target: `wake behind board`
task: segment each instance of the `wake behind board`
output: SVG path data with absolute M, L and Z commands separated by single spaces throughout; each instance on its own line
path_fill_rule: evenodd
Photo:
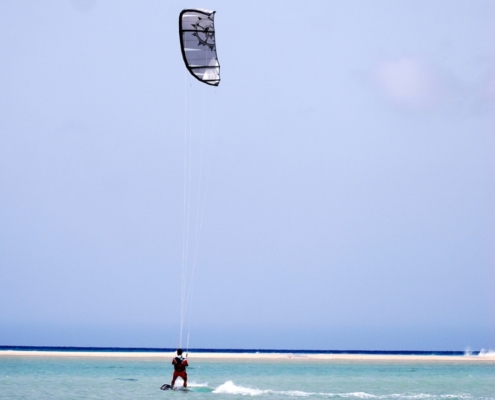
M 191 391 L 187 388 L 183 387 L 177 387 L 172 388 L 170 384 L 165 384 L 160 387 L 161 390 L 170 390 L 181 391 L 188 392 Z

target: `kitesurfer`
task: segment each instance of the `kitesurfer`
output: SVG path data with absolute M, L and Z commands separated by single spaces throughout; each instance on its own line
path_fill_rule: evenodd
M 173 389 L 175 381 L 180 376 L 183 380 L 183 387 L 187 387 L 187 376 L 186 367 L 188 367 L 188 362 L 186 358 L 182 357 L 183 351 L 180 347 L 178 350 L 177 348 L 177 357 L 175 357 L 172 361 L 174 368 L 173 378 L 171 382 L 171 386 Z

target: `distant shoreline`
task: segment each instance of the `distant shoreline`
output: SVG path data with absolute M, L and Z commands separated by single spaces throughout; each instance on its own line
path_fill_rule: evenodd
M 466 351 L 438 351 L 432 350 L 428 351 L 410 350 L 325 350 L 303 349 L 224 349 L 202 348 L 191 348 L 188 352 L 195 353 L 215 353 L 238 354 L 334 354 L 367 355 L 399 355 L 404 356 L 408 355 L 421 356 L 466 356 Z M 176 348 L 148 348 L 126 347 L 89 347 L 67 346 L 10 346 L 0 345 L 0 351 L 8 350 L 17 351 L 44 351 L 67 352 L 92 352 L 113 353 L 117 352 L 132 353 L 164 353 L 175 352 Z M 480 351 L 470 351 L 469 355 L 478 356 Z
M 385 361 L 412 362 L 419 361 L 424 362 L 428 361 L 463 362 L 484 362 L 495 363 L 495 352 L 473 352 L 468 355 L 458 351 L 353 351 L 329 350 L 325 351 L 317 350 L 273 350 L 233 349 L 190 349 L 189 354 L 189 359 L 214 360 L 224 359 L 239 360 L 272 360 L 281 361 L 286 360 L 329 361 Z M 42 347 L 20 346 L 0 346 L 0 357 L 12 356 L 19 357 L 25 356 L 32 357 L 75 357 L 161 359 L 167 360 L 175 355 L 175 349 L 118 348 L 70 347 Z

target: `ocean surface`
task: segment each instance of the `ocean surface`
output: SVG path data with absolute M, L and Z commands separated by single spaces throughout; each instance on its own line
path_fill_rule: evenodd
M 0 361 L 0 399 L 183 399 L 185 395 L 189 399 L 227 400 L 254 397 L 261 399 L 292 399 L 301 398 L 324 399 L 436 399 L 495 400 L 495 363 L 481 362 L 367 361 L 315 361 L 296 356 L 283 361 L 263 360 L 195 360 L 191 357 L 188 372 L 191 392 L 169 391 L 160 391 L 160 385 L 171 382 L 172 368 L 169 361 L 137 358 L 106 358 L 27 356 L 1 356 Z

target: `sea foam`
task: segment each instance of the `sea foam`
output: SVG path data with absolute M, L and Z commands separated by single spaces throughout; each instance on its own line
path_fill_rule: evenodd
M 273 395 L 283 395 L 289 397 L 315 397 L 338 398 L 347 398 L 370 399 L 384 400 L 389 399 L 408 399 L 412 400 L 427 399 L 464 399 L 466 400 L 474 398 L 470 395 L 461 393 L 457 394 L 449 394 L 437 395 L 425 393 L 416 393 L 418 394 L 404 393 L 401 394 L 397 393 L 381 395 L 375 395 L 370 393 L 362 392 L 337 393 L 319 392 L 289 391 L 282 391 L 267 389 L 264 390 L 237 385 L 232 381 L 228 381 L 213 390 L 213 393 L 220 394 L 226 394 L 250 396 Z
M 213 392 L 214 393 L 244 395 L 250 395 L 252 396 L 261 395 L 269 392 L 265 390 L 255 389 L 236 385 L 231 381 L 228 381 L 216 388 Z

